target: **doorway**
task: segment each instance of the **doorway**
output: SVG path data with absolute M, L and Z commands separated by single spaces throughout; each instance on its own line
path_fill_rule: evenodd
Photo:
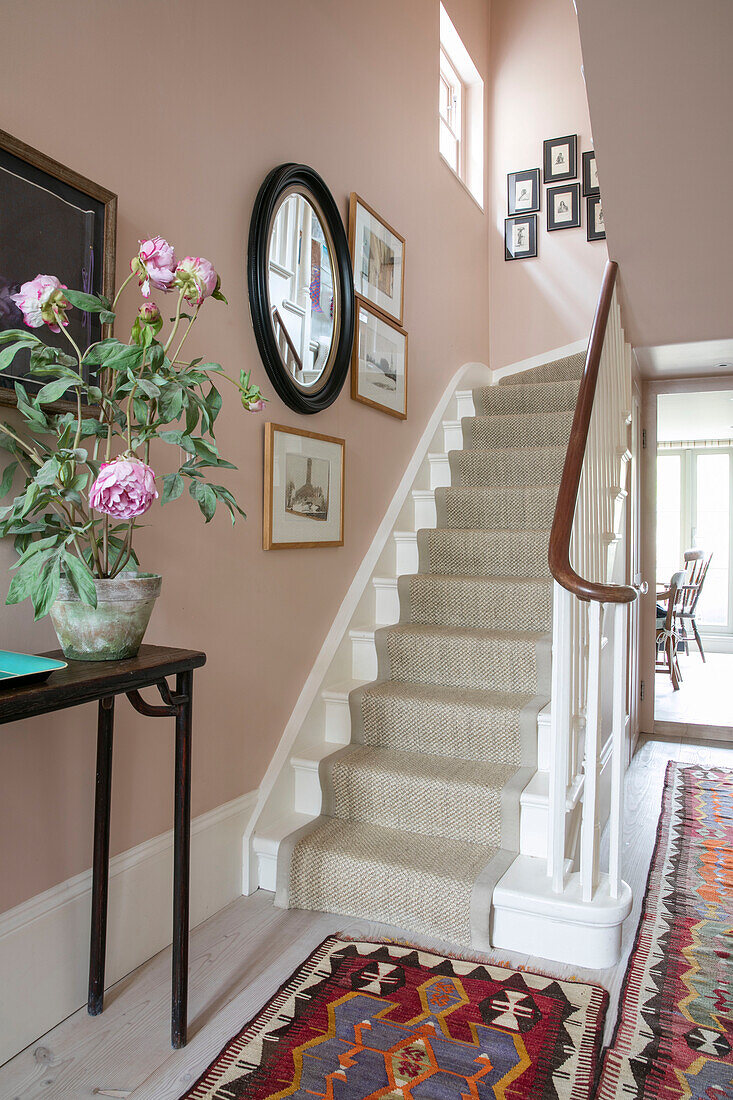
M 698 392 L 658 393 L 656 400 L 656 553 L 657 612 L 656 616 L 657 662 L 654 684 L 654 728 L 661 733 L 668 724 L 697 727 L 700 735 L 715 727 L 722 733 L 733 725 L 730 685 L 733 674 L 733 391 L 721 389 Z M 670 596 L 670 581 L 680 571 L 684 573 L 676 596 Z M 676 676 L 669 667 L 676 662 Z M 674 639 L 667 632 L 671 623 Z M 676 601 L 669 616 L 671 599 Z

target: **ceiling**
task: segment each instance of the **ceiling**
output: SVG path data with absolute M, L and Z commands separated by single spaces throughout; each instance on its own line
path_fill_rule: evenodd
M 665 378 L 688 377 L 692 375 L 733 375 L 733 339 L 674 344 L 651 347 L 636 347 L 635 350 L 641 374 L 650 378 Z
M 729 0 L 613 0 L 576 0 L 586 81 L 610 256 L 619 262 L 619 280 L 626 332 L 636 348 L 655 353 L 640 356 L 643 373 L 656 374 L 668 362 L 671 373 L 709 371 L 712 361 L 733 360 L 733 221 L 730 210 L 733 164 L 731 109 L 733 105 L 733 3 Z M 720 346 L 707 352 L 699 346 L 709 340 L 728 342 L 724 360 L 720 360 Z M 686 360 L 687 350 L 669 351 L 669 345 L 695 345 L 696 353 Z

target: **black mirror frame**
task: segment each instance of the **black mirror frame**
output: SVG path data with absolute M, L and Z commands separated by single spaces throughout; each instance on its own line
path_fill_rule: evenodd
M 286 163 L 275 168 L 266 176 L 255 201 L 249 231 L 247 273 L 251 319 L 258 347 L 268 375 L 279 396 L 291 408 L 300 413 L 313 414 L 324 410 L 336 400 L 345 382 L 351 360 L 355 323 L 355 303 L 353 277 L 349 247 L 341 216 L 331 193 L 324 181 L 312 168 L 302 164 Z M 283 191 L 296 185 L 313 195 L 327 223 L 334 247 L 340 297 L 339 304 L 340 327 L 333 366 L 325 385 L 313 395 L 306 394 L 294 384 L 282 362 L 273 332 L 269 311 L 268 274 L 268 242 L 269 230 L 278 200 Z

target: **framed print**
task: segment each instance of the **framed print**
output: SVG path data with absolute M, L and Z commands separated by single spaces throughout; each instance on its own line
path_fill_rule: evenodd
M 575 179 L 577 175 L 577 135 L 569 135 L 562 137 L 545 140 L 543 146 L 543 163 L 544 183 L 549 184 L 563 180 Z
M 53 274 L 67 287 L 114 298 L 114 283 L 117 198 L 114 194 L 0 130 L 0 330 L 24 327 L 23 316 L 10 297 L 26 282 L 41 274 Z M 28 378 L 29 353 L 18 353 L 10 368 L 0 373 L 0 404 L 15 404 L 14 382 L 21 380 L 32 395 L 48 380 Z M 102 337 L 99 315 L 73 310 L 69 314 L 68 332 L 83 350 Z M 65 337 L 44 327 L 43 338 L 46 343 L 69 350 Z
M 540 210 L 540 168 L 520 172 L 510 173 L 507 177 L 507 198 L 509 215 L 536 212 Z
M 265 550 L 284 548 L 334 547 L 344 545 L 344 440 L 267 422 L 265 426 L 265 446 L 263 544 Z
M 401 325 L 403 320 L 405 251 L 405 240 L 353 191 L 350 197 L 349 226 L 349 244 L 353 264 L 355 292 L 370 303 L 383 314 Z
M 582 172 L 583 196 L 587 197 L 600 195 L 600 190 L 599 186 L 595 153 L 592 151 L 582 153 Z
M 547 188 L 547 227 L 548 231 L 579 227 L 581 223 L 580 202 L 580 183 L 576 183 Z
M 587 208 L 586 213 L 587 241 L 606 240 L 605 225 L 601 201 L 600 197 L 591 196 L 586 199 Z
M 383 317 L 366 300 L 357 298 L 357 312 L 356 331 L 352 359 L 352 398 L 404 421 L 407 415 L 407 373 L 408 335 L 405 330 Z
M 505 219 L 505 261 L 537 256 L 537 214 L 510 217 Z

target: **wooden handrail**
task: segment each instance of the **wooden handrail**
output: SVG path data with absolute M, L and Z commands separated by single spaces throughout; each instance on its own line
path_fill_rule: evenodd
M 585 364 L 551 530 L 548 559 L 551 573 L 558 583 L 581 600 L 614 603 L 631 603 L 637 598 L 638 589 L 632 586 L 594 582 L 580 576 L 570 563 L 570 543 L 597 384 L 599 369 L 618 267 L 616 261 L 607 261 L 590 336 Z
M 272 307 L 272 314 L 273 320 L 279 324 L 287 346 L 296 363 L 298 370 L 302 371 L 303 367 L 301 358 L 285 326 L 277 307 Z

